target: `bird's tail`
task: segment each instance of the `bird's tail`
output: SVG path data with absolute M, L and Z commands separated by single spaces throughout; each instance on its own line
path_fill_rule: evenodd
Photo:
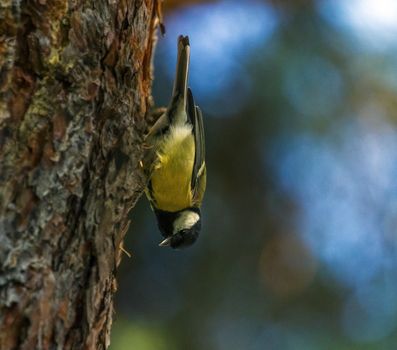
M 187 93 L 188 74 L 190 57 L 190 47 L 189 40 L 188 36 L 184 36 L 180 35 L 178 39 L 178 54 L 175 79 L 173 91 L 173 97 L 179 95 L 179 97 L 186 101 Z

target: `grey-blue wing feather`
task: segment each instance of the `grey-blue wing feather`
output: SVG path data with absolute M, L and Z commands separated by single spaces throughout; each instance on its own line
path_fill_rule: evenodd
M 197 186 L 197 182 L 201 174 L 202 173 L 199 172 L 203 170 L 203 166 L 205 162 L 205 143 L 204 134 L 203 119 L 201 111 L 199 107 L 195 105 L 194 99 L 192 93 L 190 89 L 188 89 L 187 104 L 187 110 L 188 118 L 193 127 L 193 131 L 195 143 L 195 156 L 193 169 L 192 174 L 191 188 L 194 190 Z

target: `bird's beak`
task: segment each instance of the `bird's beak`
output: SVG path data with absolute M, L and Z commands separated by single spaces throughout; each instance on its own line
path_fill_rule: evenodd
M 159 246 L 162 247 L 170 246 L 171 241 L 171 237 L 169 237 L 163 240 L 163 241 L 159 243 Z

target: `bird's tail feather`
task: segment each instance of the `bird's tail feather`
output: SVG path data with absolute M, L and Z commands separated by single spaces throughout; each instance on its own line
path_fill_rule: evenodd
M 173 96 L 179 95 L 186 102 L 187 89 L 188 75 L 190 56 L 190 47 L 189 40 L 188 36 L 184 36 L 180 35 L 178 39 L 178 54 L 175 79 L 173 91 Z

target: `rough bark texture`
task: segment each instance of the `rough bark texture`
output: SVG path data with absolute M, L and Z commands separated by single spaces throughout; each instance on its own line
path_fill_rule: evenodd
M 146 127 L 145 116 L 150 105 L 151 60 L 156 13 L 154 0 L 25 0 L 1 0 L 0 5 L 0 349 L 103 349 L 108 346 L 112 316 L 112 297 L 116 288 L 115 273 L 121 254 L 120 246 L 129 224 L 127 214 L 144 190 L 145 176 L 139 162 L 143 157 L 142 136 Z

